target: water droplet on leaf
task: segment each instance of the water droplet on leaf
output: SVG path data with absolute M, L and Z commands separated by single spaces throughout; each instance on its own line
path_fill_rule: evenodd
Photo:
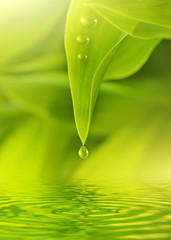
M 83 27 L 88 28 L 95 26 L 97 23 L 97 18 L 96 18 L 92 15 L 88 15 L 81 17 L 81 23 Z
M 82 45 L 88 43 L 89 41 L 89 37 L 85 34 L 81 34 L 77 36 L 77 42 Z
M 78 152 L 79 157 L 82 159 L 86 159 L 87 158 L 89 154 L 88 150 L 85 146 L 81 146 L 81 147 Z
M 81 61 L 86 61 L 88 57 L 86 53 L 83 52 L 78 54 L 78 59 Z

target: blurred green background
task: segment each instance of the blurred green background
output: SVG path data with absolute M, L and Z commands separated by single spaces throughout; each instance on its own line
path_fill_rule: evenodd
M 0 175 L 1 181 L 29 181 L 37 179 L 46 179 L 52 182 L 72 177 L 77 179 L 102 180 L 120 178 L 146 178 L 169 179 L 171 175 L 171 86 L 171 43 L 168 39 L 161 42 L 143 68 L 132 77 L 119 81 L 103 82 L 93 117 L 89 137 L 86 145 L 90 152 L 89 158 L 83 161 L 76 155 L 81 143 L 77 133 L 74 121 L 72 103 L 67 72 L 67 66 L 64 45 L 64 36 L 66 16 L 70 0 L 57 1 L 53 0 L 18 0 L 14 1 L 6 0 L 0 0 Z

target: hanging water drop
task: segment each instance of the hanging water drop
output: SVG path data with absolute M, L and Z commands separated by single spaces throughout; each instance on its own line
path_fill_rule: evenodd
M 86 61 L 88 57 L 86 53 L 83 52 L 78 54 L 78 59 L 81 61 Z
M 95 26 L 97 23 L 97 18 L 96 18 L 92 15 L 88 15 L 81 17 L 81 20 L 80 20 L 83 27 L 88 28 Z
M 86 159 L 88 157 L 89 153 L 87 148 L 83 145 L 83 147 L 82 145 L 78 152 L 79 157 L 82 159 Z
M 90 39 L 89 38 L 86 34 L 81 34 L 77 36 L 77 42 L 82 45 L 87 44 L 88 43 Z

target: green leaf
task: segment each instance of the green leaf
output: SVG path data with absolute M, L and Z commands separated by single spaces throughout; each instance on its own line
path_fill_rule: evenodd
M 105 19 L 122 31 L 126 32 L 131 35 L 135 37 L 144 38 L 157 38 L 155 37 L 164 38 L 171 38 L 171 25 L 170 21 L 171 17 L 171 1 L 161 1 L 145 0 L 139 1 L 127 0 L 121 1 L 115 0 L 111 2 L 110 0 L 105 1 L 99 0 L 101 1 L 92 0 L 94 1 L 89 1 L 89 6 Z M 168 8 L 170 8 L 170 12 L 169 13 Z M 163 12 L 163 15 L 160 14 Z
M 126 34 L 118 30 L 96 15 L 92 17 L 92 13 L 88 6 L 84 6 L 84 2 L 76 0 L 72 2 L 69 15 L 68 15 L 66 31 L 66 49 L 68 60 L 69 75 L 70 81 L 73 104 L 76 124 L 79 135 L 83 143 L 85 143 L 88 133 L 90 121 L 94 106 L 101 82 L 103 80 L 104 70 L 108 64 L 115 49 L 117 45 L 126 35 Z M 88 44 L 81 44 L 77 42 L 77 38 L 82 34 L 85 34 L 90 40 Z M 86 18 L 84 20 L 93 25 L 93 21 L 96 21 L 97 16 L 97 24 L 94 23 L 94 26 L 88 27 L 84 26 L 85 23 L 81 24 L 81 18 Z M 87 59 L 83 60 L 82 61 L 78 59 L 79 54 L 85 54 L 87 55 Z M 105 39 L 102 46 L 101 41 L 105 35 Z
M 129 36 L 127 36 L 118 46 L 116 51 L 112 58 L 110 63 L 107 68 L 105 75 L 105 79 L 119 79 L 127 77 L 133 74 L 139 70 L 144 64 L 147 60 L 151 54 L 152 52 L 161 40 L 159 39 L 151 39 L 149 40 L 139 39 Z
M 170 21 L 170 12 L 167 10 L 170 9 L 170 1 L 159 2 L 151 0 L 136 1 L 126 0 L 122 1 L 116 0 L 112 1 L 108 0 L 106 1 L 86 0 L 82 1 L 76 0 L 72 0 L 67 20 L 65 40 L 69 77 L 73 103 L 74 112 L 77 129 L 83 145 L 87 138 L 93 111 L 101 83 L 104 78 L 122 78 L 130 75 L 137 71 L 143 65 L 150 55 L 153 49 L 155 48 L 162 38 L 171 38 Z M 167 14 L 162 15 L 158 9 Z M 141 11 L 139 10 L 144 6 L 140 14 L 136 14 Z M 128 12 L 125 11 L 128 7 Z
M 171 29 L 171 0 L 121 0 L 123 1 L 117 0 L 89 0 L 89 5 L 97 9 L 99 8 L 104 13 L 107 11 L 111 12 L 113 11 L 114 13 L 130 19 L 138 21 L 138 22 L 147 23 L 154 25 L 160 26 L 166 28 Z M 114 20 L 115 16 L 108 13 L 106 16 L 113 17 Z M 129 22 L 128 25 L 129 27 Z M 126 23 L 125 26 L 127 25 Z

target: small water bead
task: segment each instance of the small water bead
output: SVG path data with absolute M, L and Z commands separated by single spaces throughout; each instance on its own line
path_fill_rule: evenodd
M 88 157 L 89 153 L 87 148 L 83 145 L 83 147 L 82 145 L 78 152 L 79 157 L 82 159 L 86 159 Z
M 81 34 L 77 36 L 77 42 L 82 45 L 87 44 L 88 43 L 90 39 L 89 38 L 86 34 Z
M 86 53 L 84 52 L 78 54 L 78 59 L 81 61 L 86 61 L 88 57 Z
M 83 27 L 88 28 L 95 26 L 97 23 L 97 18 L 96 18 L 92 15 L 88 15 L 81 17 L 81 20 L 80 20 Z

